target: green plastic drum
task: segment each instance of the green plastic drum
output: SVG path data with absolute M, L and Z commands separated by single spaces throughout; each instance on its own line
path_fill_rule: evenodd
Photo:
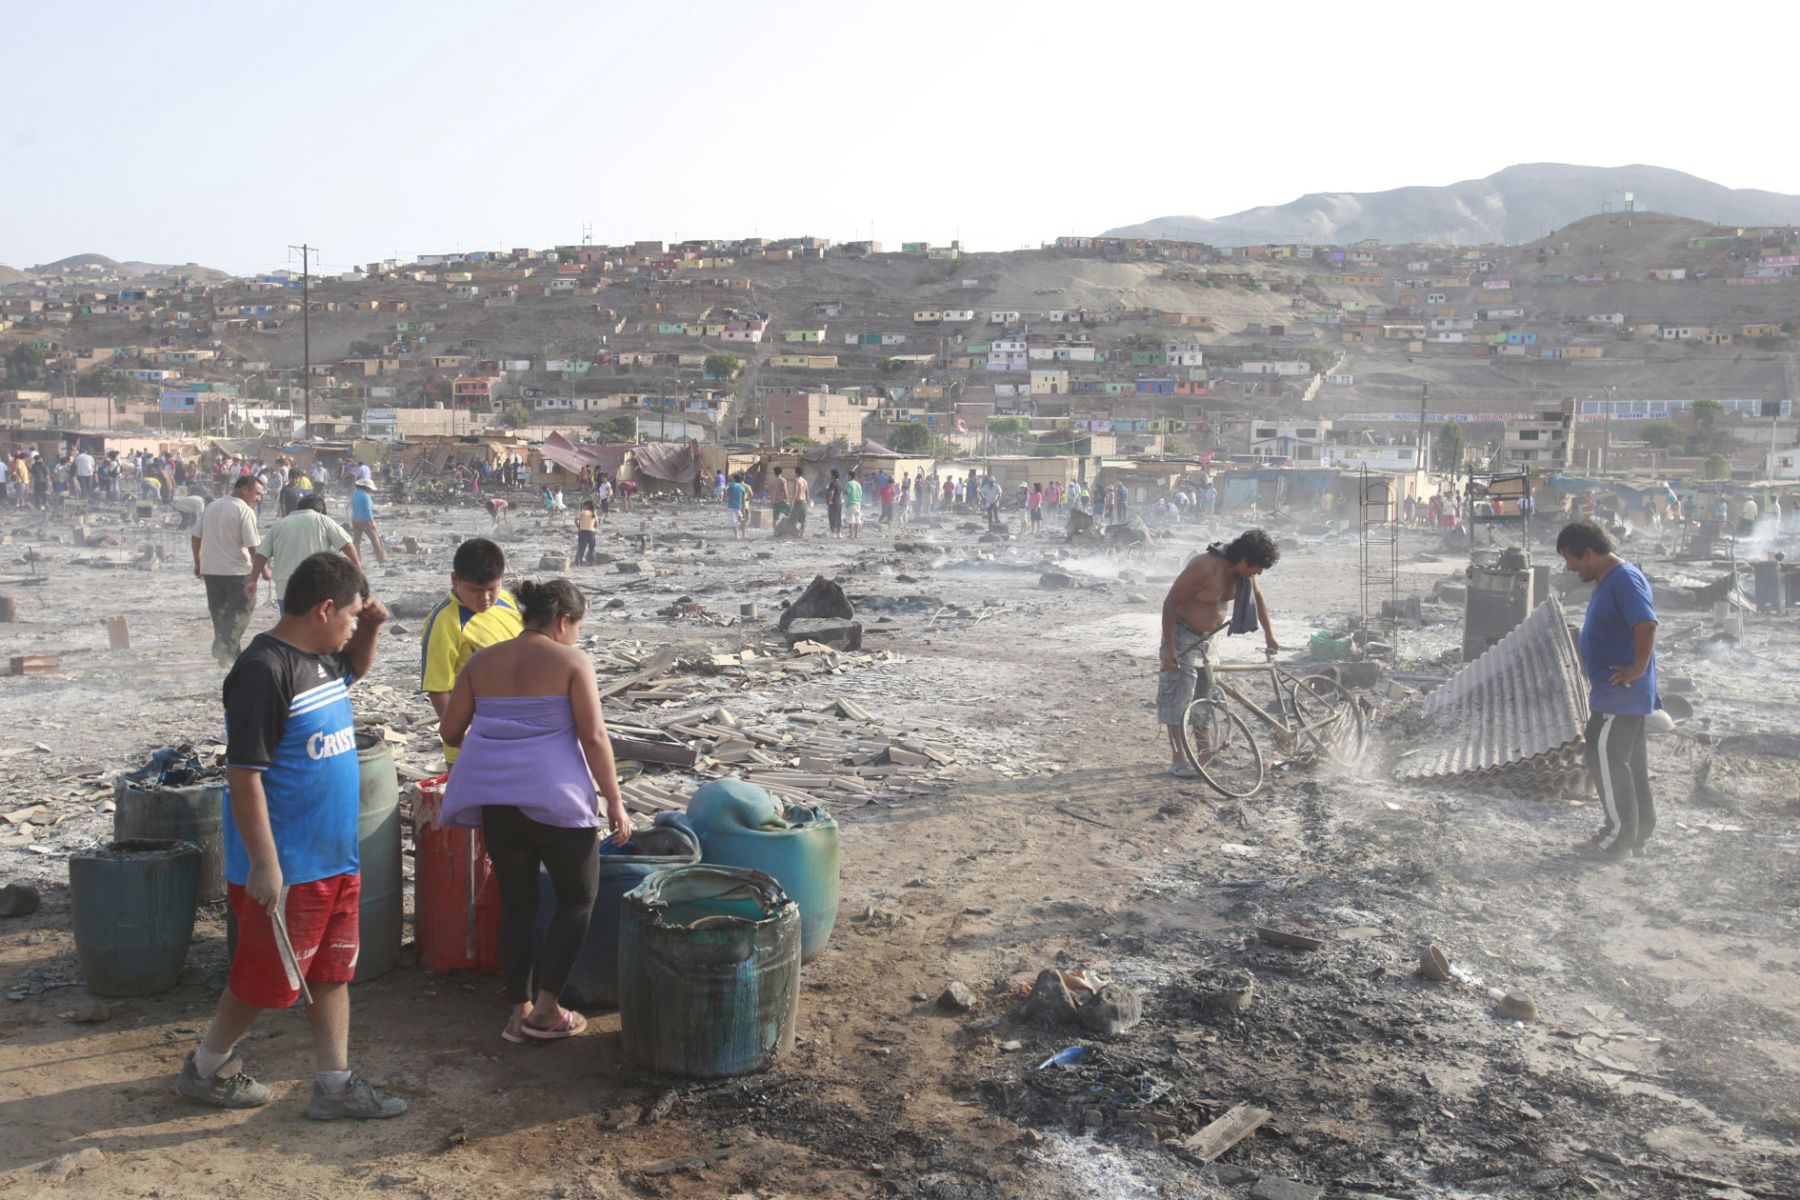
M 742 780 L 727 779 L 708 782 L 695 792 L 688 806 L 688 819 L 700 843 L 703 864 L 742 867 L 763 872 L 774 878 L 799 907 L 803 931 L 802 962 L 810 962 L 825 949 L 836 919 L 840 899 L 838 826 L 822 807 L 793 804 L 776 798 L 760 786 Z

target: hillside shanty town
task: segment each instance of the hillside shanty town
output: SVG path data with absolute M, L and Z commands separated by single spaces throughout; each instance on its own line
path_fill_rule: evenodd
M 296 244 L 283 267 L 248 271 L 78 254 L 0 275 L 0 1191 L 23 1197 L 391 1197 L 1414 1200 L 1800 1198 L 1800 736 L 1791 717 L 1800 682 L 1800 198 L 1725 189 L 1657 168 L 1619 168 L 1715 189 L 1714 209 L 1587 189 L 1531 237 L 1437 224 L 1383 192 L 1325 198 L 1396 234 L 1269 240 L 1290 207 L 1059 236 L 1011 249 L 959 237 L 726 236 L 447 246 L 340 264 Z M 1539 164 L 1472 181 L 1534 216 L 1561 194 Z M 94 245 L 150 235 L 91 215 Z

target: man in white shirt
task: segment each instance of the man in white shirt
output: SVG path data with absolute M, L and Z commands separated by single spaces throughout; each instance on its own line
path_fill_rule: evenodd
M 337 522 L 327 515 L 325 501 L 316 495 L 302 498 L 294 512 L 275 523 L 254 553 L 250 577 L 245 584 L 246 593 L 254 605 L 259 580 L 267 573 L 272 577 L 277 604 L 282 606 L 289 580 L 301 563 L 316 553 L 338 551 L 361 569 L 360 557 L 350 534 Z
M 255 604 L 248 588 L 260 539 L 255 509 L 263 495 L 263 484 L 253 476 L 237 476 L 231 494 L 212 502 L 202 513 L 198 531 L 191 539 L 196 577 L 203 579 L 214 630 L 212 653 L 215 660 L 228 669 L 236 662 Z
M 82 497 L 92 497 L 94 490 L 95 461 L 92 455 L 83 450 L 74 457 L 74 472 Z
M 1001 486 L 989 475 L 983 481 L 979 489 L 979 498 L 984 509 L 986 518 L 990 526 L 998 523 L 998 506 L 1002 493 Z

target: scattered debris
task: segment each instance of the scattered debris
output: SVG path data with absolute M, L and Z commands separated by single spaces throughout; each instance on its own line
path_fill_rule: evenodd
M 720 1151 L 714 1153 L 660 1161 L 641 1167 L 627 1169 L 622 1173 L 647 1178 L 654 1178 L 689 1173 L 699 1171 L 729 1157 L 729 1151 Z
M 841 587 L 826 577 L 818 574 L 798 598 L 784 610 L 777 623 L 779 629 L 785 632 L 797 621 L 805 619 L 817 619 L 837 621 L 850 621 L 855 615 L 855 609 Z
M 119 1001 L 97 1002 L 80 1008 L 57 1013 L 58 1018 L 75 1024 L 98 1024 L 136 1014 L 141 1011 L 140 1006 L 134 1003 Z
M 1235 968 L 1215 973 L 1209 973 L 1196 980 L 1195 1003 L 1204 1012 L 1225 1015 L 1241 1013 L 1249 1009 L 1255 992 L 1255 978 L 1246 970 Z
M 1135 989 L 1116 982 L 1105 984 L 1089 999 L 1079 1006 L 1078 1012 L 1082 1024 L 1096 1033 L 1111 1035 L 1122 1033 L 1136 1026 L 1142 1020 L 1142 998 Z
M 1428 944 L 1421 948 L 1418 974 L 1424 978 L 1436 982 L 1448 982 L 1452 977 L 1449 961 L 1443 951 L 1436 944 Z
M 1079 1019 L 1078 1006 L 1059 971 L 1047 968 L 1040 972 L 1031 990 L 1014 1013 L 1019 1020 L 1052 1025 L 1072 1024 Z
M 1275 1176 L 1262 1176 L 1250 1192 L 1250 1200 L 1320 1200 L 1324 1195 L 1324 1189 L 1317 1186 L 1299 1183 Z
M 1269 1110 L 1246 1104 L 1237 1104 L 1192 1136 L 1179 1143 L 1178 1148 L 1184 1155 L 1209 1164 L 1255 1132 L 1273 1116 Z
M 36 912 L 40 905 L 40 896 L 36 888 L 28 884 L 14 883 L 0 887 L 0 917 L 18 917 L 30 915 Z
M 1317 951 L 1326 944 L 1321 939 L 1266 927 L 1257 927 L 1254 932 L 1259 939 L 1267 943 L 1303 951 Z
M 1518 991 L 1508 991 L 1503 993 L 1496 1003 L 1497 1010 L 1504 1016 L 1517 1021 L 1535 1021 L 1539 1014 L 1535 1001 L 1529 994 Z
M 105 1155 L 99 1148 L 89 1146 L 78 1151 L 62 1155 L 41 1165 L 39 1171 L 44 1174 L 57 1178 L 65 1179 L 88 1169 L 100 1166 L 105 1161 Z
M 1086 1056 L 1090 1051 L 1090 1047 L 1079 1045 L 1074 1045 L 1066 1048 L 1040 1063 L 1035 1069 L 1041 1071 L 1053 1066 L 1067 1066 Z
M 863 627 L 859 621 L 831 618 L 798 618 L 786 623 L 784 629 L 788 645 L 792 647 L 806 641 L 843 650 L 854 651 L 862 648 Z
M 960 981 L 952 981 L 937 998 L 937 1006 L 947 1011 L 962 1013 L 970 1011 L 977 1005 L 977 998 L 971 989 Z

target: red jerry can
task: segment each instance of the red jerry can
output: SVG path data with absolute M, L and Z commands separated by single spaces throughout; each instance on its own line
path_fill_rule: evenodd
M 448 774 L 420 781 L 414 809 L 415 869 L 414 881 L 415 945 L 421 966 L 436 973 L 470 969 L 485 974 L 498 974 L 500 905 L 497 882 L 487 858 L 481 829 L 442 828 L 436 823 Z

